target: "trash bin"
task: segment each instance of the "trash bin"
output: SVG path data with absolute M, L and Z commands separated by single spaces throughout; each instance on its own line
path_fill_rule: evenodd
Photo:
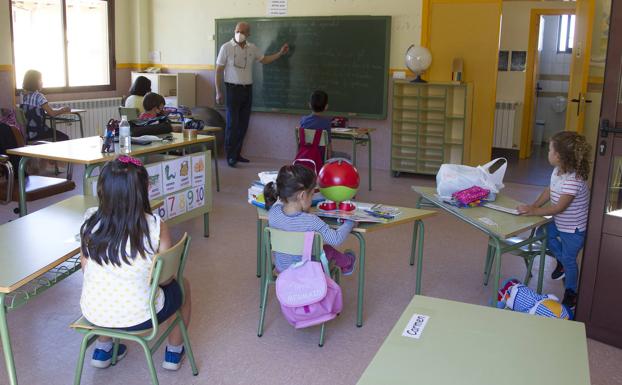
M 533 132 L 532 140 L 532 144 L 534 145 L 541 146 L 543 142 L 543 140 L 545 129 L 545 120 L 536 120 Z

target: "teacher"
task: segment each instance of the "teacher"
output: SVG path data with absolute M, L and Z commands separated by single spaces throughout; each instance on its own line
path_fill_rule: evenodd
M 242 145 L 248 128 L 252 103 L 253 63 L 257 61 L 263 64 L 268 64 L 273 62 L 283 55 L 287 53 L 289 49 L 288 44 L 284 44 L 278 52 L 265 57 L 258 47 L 247 41 L 250 34 L 250 25 L 245 22 L 240 22 L 236 25 L 234 38 L 221 46 L 216 62 L 216 75 L 215 79 L 216 89 L 216 104 L 222 104 L 223 97 L 222 86 L 222 80 L 224 74 L 226 115 L 225 148 L 229 167 L 235 167 L 238 162 L 246 163 L 250 161 L 241 156 Z

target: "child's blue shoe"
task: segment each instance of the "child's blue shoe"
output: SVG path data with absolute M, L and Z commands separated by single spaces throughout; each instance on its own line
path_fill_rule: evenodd
M 164 361 L 162 365 L 163 368 L 168 370 L 175 371 L 179 369 L 185 355 L 185 348 L 182 348 L 182 351 L 178 353 L 170 351 L 169 350 L 167 345 L 165 352 L 165 356 Z
M 91 361 L 91 366 L 102 369 L 108 368 L 111 364 L 112 359 L 113 349 L 106 351 L 102 349 L 94 349 Z M 119 344 L 118 352 L 117 357 L 117 362 L 123 358 L 124 358 L 127 353 L 127 347 L 123 344 Z

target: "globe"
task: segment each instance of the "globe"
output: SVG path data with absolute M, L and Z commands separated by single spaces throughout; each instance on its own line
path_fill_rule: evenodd
M 421 46 L 417 46 L 413 44 L 407 50 L 405 56 L 405 63 L 408 69 L 414 73 L 418 77 L 412 82 L 420 82 L 424 83 L 425 81 L 421 78 L 421 74 L 427 70 L 431 64 L 432 58 L 430 51 L 426 48 Z

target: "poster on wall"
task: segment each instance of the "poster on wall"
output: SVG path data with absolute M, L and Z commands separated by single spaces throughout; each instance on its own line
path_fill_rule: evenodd
M 511 58 L 511 71 L 525 71 L 526 67 L 526 51 L 512 51 Z
M 499 51 L 498 67 L 498 71 L 508 71 L 509 67 L 509 51 Z

